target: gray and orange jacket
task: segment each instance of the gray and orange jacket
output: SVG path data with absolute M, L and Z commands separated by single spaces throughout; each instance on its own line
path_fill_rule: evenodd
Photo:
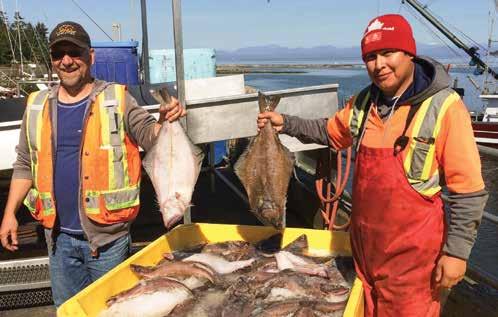
M 123 86 L 96 80 L 85 113 L 84 135 L 80 160 L 81 171 L 80 188 L 80 203 L 79 214 L 84 232 L 94 250 L 127 233 L 131 222 L 137 214 L 139 206 L 140 171 L 141 167 L 138 146 L 148 149 L 152 146 L 154 139 L 154 127 L 155 119 L 143 109 L 139 107 Z M 48 91 L 36 92 L 29 97 L 27 110 L 23 119 L 19 144 L 17 148 L 18 158 L 14 165 L 13 178 L 33 179 L 33 186 L 25 202 L 35 218 L 49 230 L 53 228 L 56 215 L 53 193 L 53 181 L 52 169 L 54 157 L 53 149 L 57 140 L 56 113 L 58 86 L 54 86 Z
M 329 145 L 336 149 L 345 149 L 359 140 L 363 146 L 375 148 L 392 148 L 401 135 L 409 136 L 408 145 L 400 152 L 407 178 L 414 189 L 424 196 L 430 197 L 441 192 L 443 186 L 448 191 L 442 196 L 450 213 L 447 237 L 443 251 L 450 255 L 467 260 L 476 238 L 477 231 L 488 195 L 484 188 L 479 155 L 473 134 L 469 113 L 460 97 L 449 87 L 450 79 L 442 65 L 428 58 L 419 57 L 414 60 L 430 79 L 430 83 L 423 89 L 396 105 L 391 117 L 381 117 L 378 110 L 386 105 L 379 104 L 378 89 L 370 87 L 365 89 L 358 95 L 350 99 L 344 108 L 328 119 L 306 120 L 284 114 L 284 126 L 282 132 L 296 137 L 302 141 Z M 364 124 L 365 132 L 362 138 L 358 122 L 361 101 L 365 101 L 364 108 L 369 113 Z M 425 121 L 433 121 L 429 131 L 431 138 L 420 138 Z M 410 111 L 413 107 L 417 107 L 412 122 L 405 128 Z M 423 160 L 417 162 L 413 157 L 423 155 Z

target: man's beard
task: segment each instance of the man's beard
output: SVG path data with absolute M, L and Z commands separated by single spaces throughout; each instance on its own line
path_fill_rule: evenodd
M 59 76 L 61 81 L 61 85 L 65 87 L 74 89 L 75 88 L 79 87 L 84 84 L 84 76 L 66 76 L 62 75 L 64 76 Z

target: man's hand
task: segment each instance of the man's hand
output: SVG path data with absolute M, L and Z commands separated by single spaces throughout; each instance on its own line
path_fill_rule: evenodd
M 464 277 L 466 270 L 466 261 L 459 258 L 453 257 L 449 255 L 443 255 L 439 260 L 436 266 L 434 274 L 435 284 L 436 288 L 442 289 L 447 288 L 451 288 L 459 282 Z
M 3 218 L 3 220 L 0 229 L 0 237 L 2 246 L 6 249 L 10 251 L 16 251 L 18 248 L 18 241 L 17 237 L 18 223 L 14 214 L 6 213 Z
M 159 114 L 160 112 L 158 123 L 162 124 L 165 120 L 168 120 L 169 122 L 173 122 L 179 118 L 185 116 L 187 112 L 186 113 L 186 109 L 182 107 L 177 99 L 171 96 L 171 100 L 169 104 L 161 104 L 160 108 L 159 109 Z
M 282 115 L 276 112 L 265 112 L 263 113 L 259 113 L 257 121 L 258 129 L 259 130 L 263 128 L 268 121 L 270 121 L 272 125 L 273 128 L 278 132 L 280 132 L 283 128 L 284 121 Z

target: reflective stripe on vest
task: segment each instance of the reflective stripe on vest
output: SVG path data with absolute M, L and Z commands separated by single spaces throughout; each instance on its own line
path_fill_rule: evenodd
M 439 174 L 437 170 L 430 174 L 435 157 L 435 141 L 441 129 L 441 123 L 448 108 L 451 105 L 460 98 L 457 93 L 448 88 L 440 91 L 433 96 L 425 100 L 418 110 L 414 119 L 411 132 L 408 136 L 410 139 L 408 146 L 404 149 L 406 155 L 403 162 L 405 173 L 409 182 L 414 189 L 421 194 L 428 197 L 432 196 L 441 190 Z M 364 89 L 353 101 L 353 110 L 350 119 L 350 129 L 353 139 L 353 146 L 361 142 L 361 124 L 365 116 L 365 111 L 367 103 L 370 98 L 369 94 L 364 94 Z M 362 100 L 362 93 L 364 96 Z
M 28 104 L 27 115 L 26 119 L 28 127 L 26 135 L 31 159 L 31 166 L 33 178 L 34 186 L 38 188 L 37 178 L 38 172 L 38 159 L 37 154 L 40 148 L 41 142 L 41 133 L 37 130 L 41 129 L 43 117 L 43 111 L 44 105 L 48 97 L 49 92 L 47 89 L 42 91 L 36 92 L 31 96 L 32 100 Z
M 460 98 L 457 93 L 450 89 L 444 89 L 423 102 L 415 118 L 409 144 L 406 150 L 406 156 L 403 163 L 405 172 L 410 183 L 417 191 L 426 196 L 431 196 L 441 190 L 439 174 L 437 170 L 430 174 L 435 157 L 435 141 L 441 129 L 441 123 L 450 105 L 454 104 Z
M 370 85 L 368 87 L 362 90 L 358 95 L 354 97 L 353 102 L 353 111 L 350 112 L 349 123 L 350 130 L 353 140 L 353 146 L 352 144 L 353 149 L 358 149 L 358 142 L 360 142 L 361 137 L 359 134 L 361 133 L 360 129 L 365 116 L 365 110 L 367 107 L 370 100 Z
M 122 158 L 126 156 L 126 146 L 122 141 L 124 138 L 125 131 L 123 126 L 117 123 L 122 122 L 123 114 L 122 109 L 120 109 L 117 97 L 120 92 L 121 86 L 115 85 L 110 85 L 105 89 L 103 93 L 99 95 L 101 111 L 100 112 L 102 127 L 102 146 L 113 150 L 108 152 L 109 156 L 109 188 L 110 190 L 114 189 L 125 188 L 129 186 L 129 180 L 127 172 L 127 160 Z
M 35 218 L 41 221 L 45 224 L 44 220 L 52 221 L 55 217 L 55 208 L 52 195 L 45 182 L 41 185 L 39 176 L 40 166 L 39 157 L 42 145 L 42 133 L 41 133 L 44 117 L 49 115 L 48 109 L 43 108 L 48 98 L 49 90 L 42 90 L 44 91 L 34 92 L 29 96 L 27 105 L 26 124 L 27 128 L 26 135 L 30 156 L 33 186 L 28 193 L 23 202 Z M 37 213 L 41 210 L 41 214 Z

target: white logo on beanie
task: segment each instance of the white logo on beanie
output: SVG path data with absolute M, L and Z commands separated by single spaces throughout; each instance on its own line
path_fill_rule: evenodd
M 383 23 L 377 19 L 375 19 L 367 28 L 366 34 L 367 33 L 368 33 L 375 30 L 383 30 L 392 31 L 396 28 L 392 27 L 384 27 L 384 23 Z

